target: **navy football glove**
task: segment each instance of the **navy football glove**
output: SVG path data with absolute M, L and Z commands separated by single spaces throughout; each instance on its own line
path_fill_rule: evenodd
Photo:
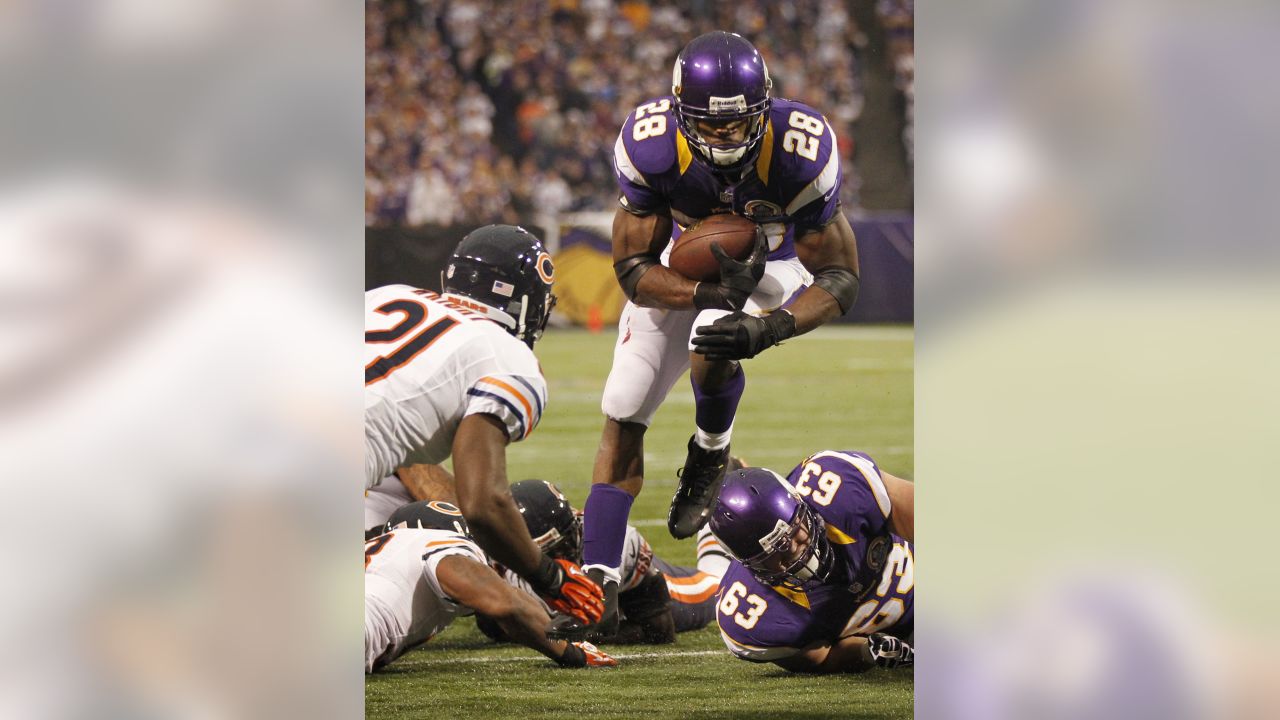
M 720 318 L 712 324 L 698 327 L 693 342 L 694 352 L 704 355 L 710 360 L 738 360 L 754 357 L 765 349 L 792 337 L 795 333 L 795 317 L 785 310 L 778 310 L 762 318 L 738 312 Z

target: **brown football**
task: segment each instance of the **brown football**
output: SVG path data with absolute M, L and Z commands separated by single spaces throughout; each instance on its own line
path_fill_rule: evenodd
M 731 257 L 742 261 L 750 254 L 756 239 L 756 223 L 743 217 L 730 214 L 715 214 L 697 222 L 685 229 L 676 241 L 669 258 L 669 267 L 676 272 L 692 280 L 705 281 L 719 280 L 719 265 L 711 250 L 711 243 L 716 243 Z

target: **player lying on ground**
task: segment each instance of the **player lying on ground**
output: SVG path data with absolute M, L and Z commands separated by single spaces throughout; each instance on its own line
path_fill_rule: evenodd
M 714 618 L 718 583 L 730 562 L 727 555 L 706 527 L 698 536 L 697 568 L 675 566 L 657 557 L 639 531 L 629 524 L 622 558 L 619 602 L 620 620 L 617 633 L 609 636 L 590 636 L 589 641 L 600 643 L 642 643 L 659 644 L 675 642 L 676 634 L 705 627 Z M 553 557 L 580 562 L 582 549 L 581 517 L 555 485 L 547 481 L 532 479 L 512 484 L 512 495 L 531 534 L 544 552 Z M 494 639 L 504 639 L 500 629 L 478 617 L 480 629 Z M 512 584 L 527 590 L 527 585 L 511 572 L 503 575 Z
M 366 491 L 400 468 L 417 463 L 439 463 L 452 456 L 458 504 L 486 553 L 525 578 L 553 607 L 584 622 L 596 622 L 603 613 L 602 589 L 572 563 L 551 560 L 532 542 L 510 498 L 505 472 L 506 445 L 524 439 L 534 430 L 547 403 L 547 386 L 531 347 L 541 335 L 554 302 L 552 261 L 539 240 L 521 227 L 494 224 L 471 232 L 457 246 L 444 273 L 442 294 L 403 285 L 386 286 L 365 293 L 365 373 Z
M 643 104 L 625 120 L 615 147 L 614 170 L 622 194 L 612 229 L 614 269 L 628 300 L 619 321 L 619 339 L 601 401 L 606 420 L 593 471 L 593 484 L 585 506 L 584 570 L 605 589 L 604 625 L 614 622 L 619 567 L 629 511 L 644 482 L 644 435 L 659 406 L 686 369 L 690 369 L 696 425 L 669 514 L 668 526 L 674 538 L 691 538 L 704 523 L 725 471 L 734 417 L 745 387 L 745 374 L 739 363 L 792 336 L 805 333 L 846 312 L 854 304 L 859 286 L 856 244 L 851 227 L 839 207 L 841 173 L 834 132 L 817 109 L 770 95 L 772 84 L 763 57 L 748 41 L 732 33 L 712 32 L 693 39 L 675 60 L 671 95 Z M 719 282 L 694 282 L 661 263 L 676 222 L 685 227 L 712 214 L 733 212 L 761 224 L 756 248 L 744 262 L 719 254 Z M 558 620 L 555 631 L 569 637 L 583 629 Z
M 374 672 L 444 630 L 455 618 L 481 612 L 510 638 L 549 657 L 563 667 L 615 666 L 617 662 L 588 643 L 570 644 L 545 637 L 551 618 L 534 596 L 511 587 L 498 576 L 468 532 L 465 519 L 455 505 L 440 501 L 412 502 L 393 513 L 386 531 L 365 543 L 365 672 Z
M 912 666 L 914 579 L 914 485 L 881 471 L 867 455 L 850 451 L 821 451 L 802 461 L 785 479 L 768 469 L 750 468 L 728 473 L 708 525 L 734 559 L 721 581 L 717 620 L 725 643 L 736 656 L 749 661 L 772 662 L 791 671 L 819 673 L 860 672 L 873 667 Z

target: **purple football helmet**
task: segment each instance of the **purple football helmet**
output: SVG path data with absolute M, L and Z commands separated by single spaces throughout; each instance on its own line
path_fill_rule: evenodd
M 771 81 L 764 59 L 754 46 L 740 35 L 717 30 L 695 38 L 678 54 L 673 71 L 672 92 L 675 99 L 675 114 L 681 131 L 701 161 L 720 171 L 735 172 L 752 163 L 759 153 L 767 124 L 766 120 L 771 104 Z M 724 123 L 745 122 L 745 137 L 738 141 L 713 142 L 697 130 L 697 121 Z
M 728 551 L 763 583 L 797 589 L 827 581 L 834 564 L 834 553 L 825 534 L 825 523 L 786 480 L 773 471 L 761 468 L 745 468 L 731 473 L 726 477 L 710 518 L 711 531 Z M 793 541 L 803 527 L 810 538 L 803 552 L 793 558 Z

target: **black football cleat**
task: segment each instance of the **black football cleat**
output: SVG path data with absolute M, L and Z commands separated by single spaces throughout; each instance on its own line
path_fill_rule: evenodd
M 688 445 L 688 453 L 685 464 L 678 474 L 679 486 L 673 499 L 669 514 L 668 525 L 671 535 L 678 540 L 692 537 L 708 520 L 712 505 L 717 496 L 726 473 L 729 457 L 729 447 L 714 451 L 702 449 L 692 436 Z
M 560 615 L 553 619 L 546 635 L 552 639 L 561 639 L 573 642 L 611 637 L 617 634 L 619 623 L 618 582 L 607 580 L 601 570 L 597 568 L 587 569 L 587 577 L 603 588 L 604 600 L 604 611 L 600 622 L 592 625 L 585 624 L 575 617 L 568 615 Z

